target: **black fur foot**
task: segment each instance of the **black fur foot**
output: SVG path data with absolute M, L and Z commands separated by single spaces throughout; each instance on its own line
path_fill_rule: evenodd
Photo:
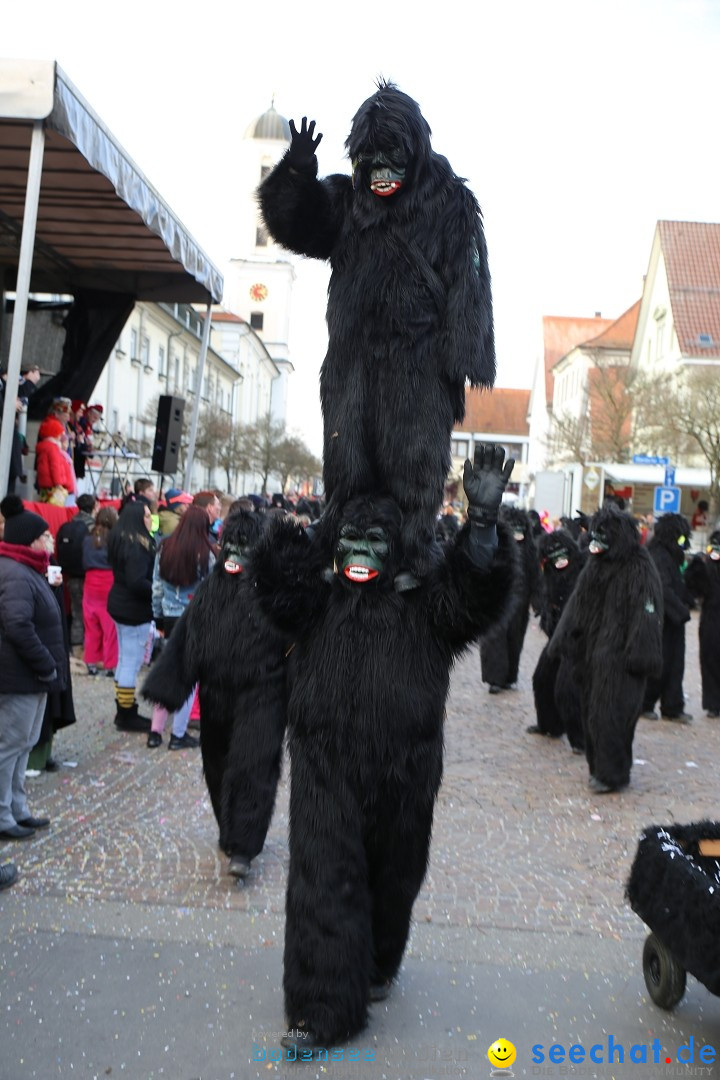
M 381 1002 L 387 999 L 392 989 L 393 983 L 392 979 L 381 982 L 371 982 L 369 990 L 369 1002 L 374 1003 Z

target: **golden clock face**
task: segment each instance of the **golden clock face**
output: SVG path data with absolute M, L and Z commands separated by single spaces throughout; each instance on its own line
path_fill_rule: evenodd
M 249 291 L 251 299 L 255 301 L 264 301 L 268 295 L 268 290 L 267 286 L 261 283 L 256 283 L 251 286 Z

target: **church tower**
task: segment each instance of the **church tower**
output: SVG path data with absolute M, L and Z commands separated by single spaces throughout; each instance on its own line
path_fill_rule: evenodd
M 263 224 L 256 199 L 257 186 L 277 163 L 289 145 L 291 136 L 288 121 L 275 110 L 273 101 L 270 108 L 248 126 L 241 144 L 238 183 L 239 214 L 238 257 L 231 259 L 225 281 L 225 305 L 234 313 L 245 319 L 262 340 L 279 373 L 273 384 L 271 410 L 273 419 L 285 421 L 288 377 L 293 370 L 288 346 L 291 298 L 295 272 L 291 254 L 275 244 Z

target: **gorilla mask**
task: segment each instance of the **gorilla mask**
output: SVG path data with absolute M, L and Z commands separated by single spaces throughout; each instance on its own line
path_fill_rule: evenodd
M 383 568 L 389 549 L 387 533 L 381 525 L 375 525 L 363 530 L 347 522 L 342 528 L 336 550 L 336 563 L 347 580 L 359 584 L 365 584 L 378 578 Z
M 569 564 L 569 553 L 565 546 L 561 542 L 550 548 L 543 563 L 550 563 L 554 570 L 561 571 L 567 568 Z
M 260 536 L 262 529 L 262 515 L 240 510 L 230 515 L 225 522 L 222 533 L 220 562 L 225 573 L 231 575 L 241 574 L 245 567 L 250 549 Z
M 628 558 L 633 550 L 639 546 L 639 535 L 635 521 L 627 512 L 619 509 L 616 505 L 608 503 L 592 517 L 589 527 L 590 542 L 587 550 L 593 555 L 600 556 L 607 560 Z
M 420 167 L 431 158 L 430 129 L 415 101 L 390 82 L 381 81 L 375 94 L 364 102 L 353 119 L 351 130 L 346 145 L 352 164 L 353 187 L 358 193 L 369 192 L 385 200 L 403 190 Z
M 342 580 L 353 586 L 372 583 L 377 585 L 387 581 L 391 581 L 396 569 L 395 549 L 399 539 L 402 516 L 399 507 L 392 499 L 384 497 L 374 498 L 360 497 L 349 501 L 343 510 L 338 537 L 334 552 L 335 570 Z
M 688 519 L 681 514 L 667 513 L 658 518 L 654 530 L 654 539 L 657 541 L 671 553 L 676 562 L 680 565 L 684 560 L 684 553 L 690 545 L 691 528 Z

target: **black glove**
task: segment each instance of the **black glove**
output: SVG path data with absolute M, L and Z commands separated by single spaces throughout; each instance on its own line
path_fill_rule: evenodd
M 468 516 L 472 524 L 487 526 L 496 523 L 502 498 L 515 463 L 514 459 L 510 458 L 503 467 L 505 452 L 503 447 L 493 444 L 478 444 L 475 449 L 474 464 L 466 459 L 463 476 L 463 486 L 469 503 Z
M 308 171 L 316 167 L 316 149 L 322 138 L 322 133 L 314 137 L 315 123 L 314 119 L 308 126 L 307 117 L 302 117 L 300 132 L 296 129 L 293 119 L 289 121 L 292 139 L 288 153 L 288 161 L 291 167 L 299 171 Z

